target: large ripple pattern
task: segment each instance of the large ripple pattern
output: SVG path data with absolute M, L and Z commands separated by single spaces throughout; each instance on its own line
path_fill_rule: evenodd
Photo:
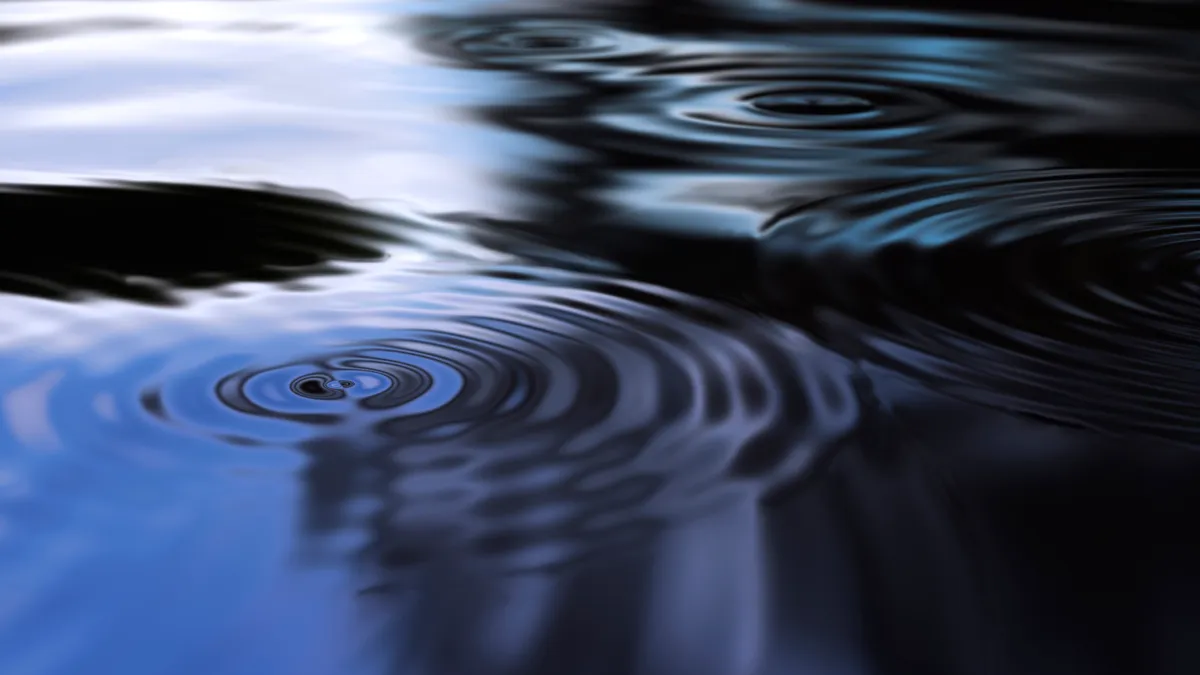
M 21 531 L 35 532 L 46 517 L 71 521 L 106 512 L 114 527 L 155 526 L 157 515 L 207 519 L 231 493 L 211 486 L 243 474 L 276 487 L 249 493 L 247 504 L 274 501 L 246 521 L 247 535 L 267 526 L 244 555 L 276 558 L 291 540 L 289 518 L 279 504 L 295 471 L 303 477 L 304 508 L 297 515 L 307 560 L 352 559 L 399 574 L 449 559 L 513 572 L 555 569 L 650 541 L 670 527 L 755 501 L 798 484 L 854 430 L 859 415 L 853 367 L 780 322 L 659 288 L 559 272 L 500 268 L 464 275 L 381 272 L 338 289 L 207 300 L 184 311 L 113 304 L 96 313 L 66 305 L 58 314 L 78 320 L 28 342 L 5 372 L 10 392 L 1 430 L 5 461 L 35 486 L 26 492 L 26 508 L 4 511 Z M 57 538 L 75 528 L 55 526 L 17 546 L 27 558 L 67 545 Z M 30 588 L 27 612 L 37 612 L 54 594 Z M 183 556 L 194 543 L 184 528 L 174 543 Z M 156 559 L 149 552 L 128 568 L 130 575 Z M 47 571 L 47 589 L 68 583 Z M 79 550 L 79 566 L 99 553 Z M 135 582 L 110 575 L 108 587 Z M 116 501 L 104 494 L 126 485 Z M 57 499 L 68 484 L 71 500 Z M 224 536 L 204 529 L 199 538 Z
M 285 363 L 240 369 L 215 387 L 223 407 L 254 417 L 301 422 L 309 435 L 301 445 L 316 458 L 310 476 L 322 498 L 311 515 L 314 526 L 338 528 L 345 505 L 366 488 L 376 500 L 377 554 L 394 564 L 420 563 L 435 555 L 471 554 L 526 568 L 570 562 L 603 542 L 646 536 L 676 520 L 723 507 L 750 494 L 762 496 L 800 479 L 852 427 L 858 414 L 847 366 L 779 324 L 659 289 L 580 277 L 549 280 L 539 273 L 507 272 L 409 296 L 388 314 L 403 327 Z M 345 452 L 350 445 L 361 458 L 352 460 Z

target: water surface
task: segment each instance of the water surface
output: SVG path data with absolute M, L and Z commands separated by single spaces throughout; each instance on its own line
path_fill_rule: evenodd
M 14 1 L 0 7 L 0 218 L 9 234 L 0 250 L 0 561 L 0 670 L 7 675 L 624 673 L 646 675 L 1194 673 L 1199 664 L 1200 550 L 1187 532 L 1200 506 L 1197 230 L 1200 219 L 1200 57 L 1192 3 L 1102 1 L 1084 13 L 1035 3 L 645 2 L 106 2 Z

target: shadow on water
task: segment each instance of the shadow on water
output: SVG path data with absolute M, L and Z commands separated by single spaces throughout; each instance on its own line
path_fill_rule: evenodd
M 0 575 L 26 580 L 0 604 L 0 671 L 57 675 L 119 665 L 125 675 L 291 673 L 739 675 L 1177 674 L 1196 672 L 1200 550 L 1184 532 L 1198 508 L 1196 336 L 1199 101 L 1191 92 L 1200 57 L 1184 31 L 1164 29 L 1167 4 L 1105 2 L 1088 18 L 1025 3 L 967 13 L 936 2 L 889 11 L 779 0 L 755 2 L 603 3 L 404 18 L 394 37 L 415 44 L 446 80 L 486 72 L 511 97 L 463 104 L 471 120 L 557 149 L 504 167 L 495 182 L 526 199 L 514 213 L 395 214 L 323 193 L 170 183 L 7 184 L 0 191 L 0 218 L 13 234 L 0 254 L 6 330 L 0 332 L 0 548 Z M 376 657 L 347 669 L 345 650 Z
M 74 185 L 5 185 L 0 188 L 0 218 L 9 233 L 9 242 L 0 252 L 0 290 L 68 300 L 104 295 L 155 303 L 176 303 L 175 291 L 188 288 L 210 288 L 237 282 L 280 282 L 339 271 L 334 263 L 384 260 L 384 245 L 398 245 L 404 238 L 401 224 L 350 204 L 295 191 L 181 184 L 111 183 Z

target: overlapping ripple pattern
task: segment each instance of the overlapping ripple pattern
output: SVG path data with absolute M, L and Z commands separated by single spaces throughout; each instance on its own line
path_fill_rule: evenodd
M 486 22 L 466 35 L 491 35 L 491 39 L 464 38 L 456 50 L 428 48 L 467 67 L 500 67 L 533 75 L 536 81 L 570 82 L 581 90 L 570 107 L 532 106 L 525 124 L 539 124 L 557 138 L 565 124 L 581 133 L 562 137 L 569 144 L 612 155 L 616 171 L 621 157 L 636 156 L 667 168 L 750 173 L 760 177 L 813 172 L 822 177 L 889 172 L 948 172 L 968 164 L 1016 169 L 1030 143 L 1051 135 L 1120 129 L 1140 116 L 1160 124 L 1184 119 L 1185 108 L 1152 94 L 1150 82 L 1186 81 L 1187 65 L 1159 54 L 1153 68 L 1113 60 L 1100 46 L 1119 38 L 1098 32 L 1093 43 L 1080 41 L 1069 55 L 1039 30 L 1025 34 L 967 22 L 947 35 L 892 15 L 872 22 L 859 15 L 809 9 L 797 16 L 795 32 L 755 32 L 743 39 L 712 40 L 704 30 L 667 40 L 652 36 L 604 39 L 596 26 L 574 38 L 547 25 L 510 23 L 503 32 Z M 599 69 L 591 49 L 612 57 Z M 660 40 L 658 49 L 637 50 L 632 45 Z M 484 59 L 483 54 L 502 54 L 504 59 Z
M 999 173 L 889 187 L 802 206 L 768 224 L 763 251 L 768 286 L 779 294 L 816 300 L 810 320 L 894 366 L 1026 411 L 1089 426 L 1196 440 L 1200 374 L 1195 365 L 1200 247 L 1200 184 L 1194 171 L 1059 171 Z

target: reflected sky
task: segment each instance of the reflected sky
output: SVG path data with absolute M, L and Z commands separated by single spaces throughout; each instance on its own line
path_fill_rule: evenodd
M 58 173 L 187 180 L 223 177 L 331 189 L 355 198 L 409 198 L 431 209 L 495 211 L 509 204 L 481 173 L 511 171 L 551 150 L 533 140 L 459 122 L 461 107 L 512 97 L 521 77 L 463 73 L 449 80 L 395 34 L 391 12 L 408 8 L 408 3 L 230 2 L 102 3 L 17 2 L 0 8 L 0 25 L 71 25 L 70 31 L 8 43 L 0 51 L 0 92 L 7 110 L 0 122 L 0 147 L 7 172 Z M 114 17 L 132 24 L 114 31 Z

